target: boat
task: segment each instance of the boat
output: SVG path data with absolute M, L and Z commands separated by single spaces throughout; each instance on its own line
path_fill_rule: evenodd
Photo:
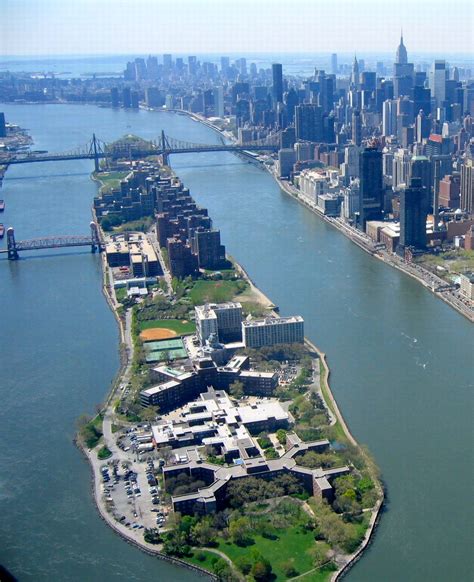
M 3 212 L 5 209 L 5 204 L 4 200 L 0 200 L 0 212 Z
M 0 238 L 1 240 L 4 236 L 5 229 L 3 224 L 0 223 Z

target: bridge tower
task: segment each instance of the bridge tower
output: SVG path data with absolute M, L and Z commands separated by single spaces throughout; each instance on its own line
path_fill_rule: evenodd
M 169 155 L 166 151 L 170 149 L 170 145 L 168 139 L 165 134 L 163 129 L 161 132 L 161 138 L 162 160 L 163 165 L 169 166 Z
M 99 172 L 100 168 L 99 163 L 97 140 L 94 132 L 92 140 L 92 149 L 94 157 L 95 171 L 95 172 Z
M 7 237 L 8 259 L 11 260 L 18 260 L 19 258 L 18 251 L 16 245 L 15 236 L 13 227 L 9 227 L 7 230 Z
M 91 248 L 91 252 L 94 253 L 99 249 L 99 253 L 102 250 L 99 232 L 97 224 L 93 221 L 92 220 L 90 224 L 91 234 L 91 242 L 92 240 Z

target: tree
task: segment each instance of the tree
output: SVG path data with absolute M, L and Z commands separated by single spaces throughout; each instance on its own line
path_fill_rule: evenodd
M 298 572 L 295 567 L 294 559 L 292 558 L 291 558 L 281 563 L 280 567 L 283 572 L 287 578 L 290 578 L 298 575 Z
M 263 582 L 267 581 L 271 579 L 272 571 L 272 567 L 269 561 L 262 557 L 260 557 L 253 565 L 251 571 L 252 576 L 254 577 L 255 581 L 259 582 Z
M 212 527 L 211 523 L 211 519 L 208 517 L 203 518 L 194 525 L 191 530 L 191 536 L 195 543 L 200 546 L 208 546 L 214 543 L 216 535 L 215 531 Z
M 251 558 L 247 555 L 243 555 L 238 557 L 233 561 L 238 569 L 244 574 L 249 574 L 251 570 L 253 562 Z
M 283 445 L 285 445 L 287 441 L 287 434 L 285 430 L 283 429 L 278 429 L 276 433 L 276 436 L 279 442 Z
M 229 533 L 233 540 L 235 544 L 242 546 L 247 544 L 249 540 L 249 534 L 251 527 L 249 519 L 246 517 L 237 517 L 239 518 L 232 519 L 229 523 Z
M 231 569 L 228 563 L 224 559 L 220 558 L 215 561 L 212 567 L 213 572 L 218 576 L 219 580 L 230 581 L 235 580 Z
M 241 399 L 244 395 L 244 387 L 243 383 L 237 380 L 236 379 L 229 387 L 229 392 L 233 397 L 237 399 Z
M 152 407 L 147 407 L 149 408 L 145 408 L 140 412 L 140 416 L 143 421 L 150 422 L 156 420 L 157 413 L 157 409 L 156 409 Z
M 310 548 L 309 547 L 308 554 L 310 555 L 314 568 L 319 567 L 327 561 L 327 552 L 320 544 L 316 544 Z

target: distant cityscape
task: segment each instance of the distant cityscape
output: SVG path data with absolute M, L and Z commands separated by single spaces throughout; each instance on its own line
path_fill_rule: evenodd
M 337 219 L 367 235 L 378 248 L 397 255 L 410 262 L 416 254 L 453 249 L 474 250 L 474 124 L 474 82 L 471 68 L 451 65 L 444 60 L 415 64 L 411 62 L 402 34 L 392 63 L 377 61 L 370 71 L 363 59 L 354 55 L 353 63 L 340 63 L 335 52 L 330 59 L 330 72 L 318 69 L 309 77 L 285 75 L 282 64 L 276 62 L 269 68 L 261 68 L 244 58 L 233 60 L 223 55 L 218 62 L 200 61 L 196 56 L 174 57 L 170 54 L 137 58 L 127 63 L 121 77 L 93 76 L 86 79 L 62 79 L 51 74 L 0 73 L 0 100 L 18 102 L 92 102 L 102 106 L 130 109 L 146 108 L 184 111 L 208 120 L 222 131 L 226 137 L 244 145 L 272 136 L 278 136 L 280 147 L 277 156 L 251 154 L 270 168 L 282 185 L 294 190 L 302 201 L 323 215 Z M 149 195 L 121 188 L 128 220 L 158 211 L 161 246 L 169 238 L 167 210 L 156 208 Z M 205 215 L 200 220 L 207 220 L 205 237 L 214 254 L 206 260 L 214 267 L 225 259 L 218 234 Z M 98 216 L 111 210 L 110 204 L 117 206 L 114 197 L 106 196 L 95 206 Z M 198 266 L 188 257 L 182 276 L 192 273 Z M 0 114 L 0 139 L 7 137 L 8 125 Z M 198 238 L 204 246 L 204 235 L 198 234 L 189 244 L 195 257 Z M 185 253 L 177 239 L 171 253 Z M 471 275 L 468 271 L 467 296 L 472 299 Z M 3 156 L 11 154 L 6 141 Z

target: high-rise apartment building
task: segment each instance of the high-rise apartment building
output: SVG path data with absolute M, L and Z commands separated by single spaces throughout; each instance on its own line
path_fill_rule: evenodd
M 294 316 L 290 317 L 268 318 L 258 320 L 242 321 L 242 331 L 243 341 L 246 348 L 257 348 L 279 344 L 294 343 L 303 343 L 304 339 L 304 319 L 300 316 Z
M 217 304 L 211 303 L 195 307 L 196 331 L 200 343 L 202 346 L 213 333 L 219 342 L 229 342 L 241 340 L 242 308 L 241 304 L 236 302 L 228 302 L 226 303 Z

